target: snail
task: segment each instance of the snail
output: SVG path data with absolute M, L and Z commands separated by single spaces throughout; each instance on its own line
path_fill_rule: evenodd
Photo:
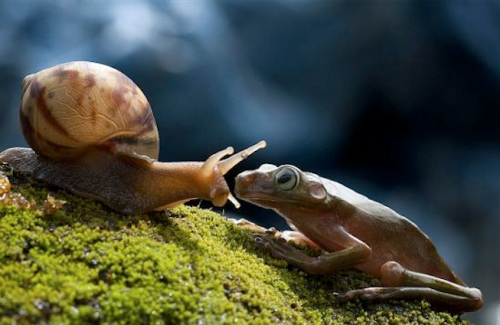
M 31 174 L 36 178 L 84 197 L 100 201 L 112 209 L 125 214 L 141 213 L 173 207 L 193 199 L 203 199 L 211 201 L 215 206 L 223 206 L 228 199 L 238 207 L 238 203 L 231 193 L 223 176 L 233 167 L 256 151 L 266 146 L 265 140 L 233 155 L 233 148 L 229 147 L 212 155 L 204 162 L 158 162 L 159 146 L 159 135 L 151 108 L 145 96 L 135 83 L 118 70 L 101 64 L 89 62 L 70 62 L 52 67 L 26 77 L 23 81 L 23 90 L 20 117 L 23 134 L 31 148 L 10 148 L 0 153 L 0 160 L 9 163 L 19 172 Z

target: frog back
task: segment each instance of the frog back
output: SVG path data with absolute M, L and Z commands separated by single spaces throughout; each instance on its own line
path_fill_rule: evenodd
M 345 230 L 368 245 L 372 249 L 372 253 L 367 261 L 355 267 L 376 276 L 380 276 L 380 267 L 388 261 L 395 261 L 410 270 L 428 274 L 459 284 L 464 284 L 454 273 L 439 254 L 431 239 L 413 222 L 384 205 L 368 198 L 336 182 L 326 179 L 322 179 L 331 201 L 336 202 L 334 209 L 349 212 L 343 213 L 339 221 Z

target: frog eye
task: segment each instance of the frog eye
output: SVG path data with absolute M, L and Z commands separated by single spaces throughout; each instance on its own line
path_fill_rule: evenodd
M 299 183 L 299 178 L 300 180 L 299 174 L 293 169 L 289 168 L 285 168 L 276 173 L 275 178 L 275 182 L 280 189 L 286 191 L 288 191 L 296 188 Z

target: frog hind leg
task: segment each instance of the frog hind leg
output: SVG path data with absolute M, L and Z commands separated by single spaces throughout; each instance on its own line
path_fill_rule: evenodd
M 374 287 L 348 291 L 338 297 L 339 301 L 347 301 L 355 298 L 359 298 L 363 300 L 373 300 L 382 301 L 392 299 L 424 299 L 430 302 L 444 307 L 449 310 L 458 313 L 468 312 L 477 310 L 481 308 L 483 304 L 483 298 L 480 289 L 466 287 L 434 276 L 422 273 L 411 271 L 406 269 L 396 262 L 391 261 L 386 263 L 381 267 L 382 281 L 384 287 Z

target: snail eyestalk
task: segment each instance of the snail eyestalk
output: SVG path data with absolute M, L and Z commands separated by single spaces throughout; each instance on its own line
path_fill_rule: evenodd
M 202 175 L 208 177 L 213 174 L 215 168 L 223 157 L 229 155 L 231 155 L 234 151 L 235 150 L 231 147 L 227 147 L 227 148 L 216 153 L 210 156 L 204 163 L 201 168 L 200 173 Z
M 217 165 L 222 175 L 224 175 L 235 166 L 239 163 L 244 160 L 252 154 L 260 149 L 265 148 L 267 144 L 266 141 L 261 141 L 256 144 L 246 149 L 241 151 L 226 159 L 219 162 Z

